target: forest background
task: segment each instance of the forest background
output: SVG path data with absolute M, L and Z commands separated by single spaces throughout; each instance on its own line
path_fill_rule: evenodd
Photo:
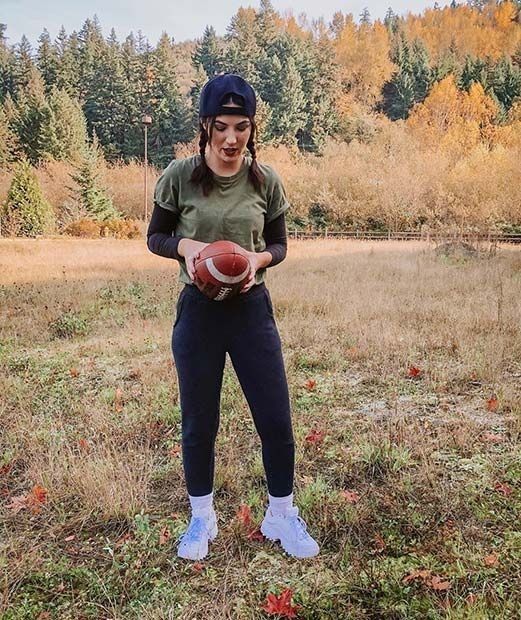
M 390 7 L 384 20 L 373 21 L 366 9 L 356 22 L 353 15 L 337 12 L 330 22 L 277 14 L 269 0 L 261 0 L 258 8 L 239 8 L 222 38 L 209 25 L 199 40 L 176 43 L 165 31 L 154 47 L 140 31 L 119 42 L 113 29 L 106 38 L 97 18 L 87 19 L 79 31 L 68 34 L 63 27 L 53 42 L 44 28 L 35 50 L 25 36 L 15 45 L 8 44 L 8 25 L 0 23 L 0 235 L 59 234 L 137 236 L 143 216 L 143 114 L 152 116 L 147 145 L 150 163 L 148 204 L 152 204 L 153 182 L 171 159 L 197 152 L 197 102 L 201 87 L 209 77 L 225 70 L 242 74 L 258 92 L 259 159 L 276 166 L 283 179 L 291 202 L 290 228 L 368 229 L 388 231 L 451 228 L 521 232 L 521 0 L 497 2 L 481 0 L 429 9 L 418 15 L 396 16 Z

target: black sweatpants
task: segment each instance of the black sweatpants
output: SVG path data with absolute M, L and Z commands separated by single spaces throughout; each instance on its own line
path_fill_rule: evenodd
M 277 497 L 288 496 L 293 490 L 295 450 L 291 419 L 288 389 L 279 335 L 274 318 L 271 299 L 265 284 L 255 285 L 247 292 L 225 301 L 214 301 L 207 298 L 193 285 L 186 285 L 180 293 L 172 336 L 172 347 L 179 383 L 182 424 L 182 444 L 183 464 L 188 493 L 193 496 L 208 495 L 213 489 L 214 467 L 214 446 L 219 425 L 220 407 L 220 396 L 226 352 L 228 353 L 251 411 L 256 429 L 261 439 L 263 460 L 269 493 Z

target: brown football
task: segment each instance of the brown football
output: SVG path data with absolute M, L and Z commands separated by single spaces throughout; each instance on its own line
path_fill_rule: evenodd
M 236 243 L 224 240 L 220 240 L 210 244 L 201 251 L 195 263 L 195 283 L 201 292 L 211 299 L 218 301 L 226 300 L 238 294 L 248 279 L 250 272 L 250 264 L 244 250 Z

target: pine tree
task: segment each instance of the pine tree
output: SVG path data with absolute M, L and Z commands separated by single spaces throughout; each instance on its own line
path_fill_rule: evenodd
M 82 161 L 75 166 L 76 173 L 71 175 L 77 185 L 74 194 L 80 205 L 92 219 L 99 221 L 105 221 L 114 219 L 118 219 L 122 216 L 115 208 L 110 197 L 106 193 L 100 184 L 99 178 L 100 174 L 100 167 L 103 160 L 102 152 L 95 134 L 93 140 L 86 150 Z
M 15 236 L 34 237 L 51 232 L 54 225 L 54 214 L 51 206 L 44 198 L 36 176 L 28 161 L 23 159 L 18 165 L 12 180 L 2 212 L 1 219 L 2 234 Z
M 14 59 L 14 65 L 13 86 L 15 97 L 18 92 L 22 91 L 27 87 L 33 73 L 35 66 L 32 57 L 32 48 L 30 43 L 26 36 L 22 35 L 21 39 L 19 44 L 15 46 Z
M 66 161 L 80 161 L 87 146 L 87 135 L 86 120 L 80 105 L 75 99 L 71 98 L 67 91 L 53 87 L 48 99 L 48 119 L 42 130 L 42 144 L 46 154 L 49 158 Z
M 50 93 L 52 86 L 56 83 L 58 64 L 58 58 L 56 50 L 52 44 L 48 30 L 44 29 L 38 40 L 39 46 L 37 51 L 36 62 L 38 68 L 41 74 L 45 84 L 46 92 Z
M 360 24 L 370 25 L 371 24 L 371 20 L 370 13 L 367 7 L 365 7 L 360 15 Z
M 49 121 L 49 108 L 46 100 L 43 80 L 37 68 L 32 65 L 26 87 L 18 91 L 15 103 L 16 111 L 13 120 L 13 127 L 24 150 L 25 154 L 31 163 L 36 164 L 45 157 L 46 152 L 43 137 L 45 133 L 45 126 Z
M 224 58 L 221 50 L 221 46 L 215 32 L 214 28 L 210 26 L 206 26 L 203 36 L 193 55 L 192 60 L 194 67 L 202 66 L 207 76 L 210 78 L 218 74 L 222 71 Z
M 383 108 L 390 120 L 406 119 L 412 106 L 423 101 L 427 95 L 430 87 L 433 82 L 433 72 L 430 68 L 428 54 L 424 42 L 417 38 L 411 46 L 402 33 L 396 40 L 392 55 L 393 62 L 398 65 L 398 71 L 394 73 L 390 81 L 385 84 L 383 90 Z
M 73 32 L 69 37 L 62 25 L 54 44 L 54 49 L 57 57 L 56 78 L 56 86 L 67 91 L 73 97 L 78 98 L 80 95 L 80 43 L 77 33 Z
M 19 156 L 20 147 L 15 132 L 11 129 L 9 121 L 9 116 L 6 110 L 6 103 L 0 105 L 0 169 L 8 168 Z
M 7 43 L 7 38 L 5 34 L 7 27 L 4 23 L 0 23 L 0 103 L 4 101 L 8 94 L 14 95 L 14 70 L 15 58 L 12 50 Z
M 257 89 L 260 83 L 260 76 L 257 68 L 257 64 L 262 51 L 257 42 L 256 25 L 256 14 L 254 9 L 240 7 L 236 15 L 232 17 L 230 25 L 227 30 L 226 41 L 228 44 L 224 62 L 226 71 L 240 74 L 243 77 L 252 85 L 254 89 Z

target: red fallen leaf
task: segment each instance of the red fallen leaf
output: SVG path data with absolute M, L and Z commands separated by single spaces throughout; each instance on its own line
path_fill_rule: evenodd
M 114 403 L 114 408 L 117 413 L 119 413 L 123 411 L 123 403 L 122 405 L 123 397 L 123 393 L 120 387 L 115 390 Z
M 251 517 L 251 511 L 250 506 L 242 504 L 239 509 L 237 513 L 237 517 L 240 523 L 247 528 L 250 529 L 253 525 Z
M 159 545 L 163 545 L 167 543 L 170 538 L 171 534 L 167 526 L 166 525 L 160 530 L 159 537 Z
M 252 540 L 262 541 L 264 540 L 264 536 L 260 530 L 260 528 L 255 528 L 247 534 L 247 539 Z
M 497 433 L 489 432 L 485 432 L 481 437 L 481 441 L 488 443 L 497 444 L 501 443 L 505 441 L 505 437 L 502 435 Z
M 483 563 L 488 567 L 493 567 L 498 565 L 499 561 L 497 554 L 493 553 L 488 555 L 483 558 Z
M 87 453 L 90 452 L 90 446 L 89 442 L 85 439 L 81 437 L 78 441 L 78 446 L 80 450 Z
M 422 372 L 423 371 L 419 368 L 413 365 L 411 365 L 408 369 L 407 375 L 411 378 L 415 378 L 419 376 Z
M 67 537 L 64 540 L 64 542 L 70 542 L 74 540 L 75 540 L 76 536 L 75 535 L 71 535 Z
M 298 605 L 292 605 L 291 600 L 294 592 L 289 588 L 285 588 L 280 595 L 268 594 L 266 602 L 262 609 L 264 611 L 269 615 L 277 615 L 282 618 L 295 618 L 297 611 L 302 607 Z
M 478 601 L 479 597 L 474 593 L 469 593 L 465 599 L 466 604 L 467 602 L 467 605 L 473 605 Z
M 311 444 L 321 444 L 325 436 L 325 432 L 320 430 L 312 429 L 309 434 L 305 437 L 305 441 Z
M 47 497 L 48 493 L 46 489 L 37 483 L 33 488 L 31 492 L 32 497 L 31 498 L 32 503 L 38 506 L 47 502 Z
M 510 487 L 507 483 L 503 483 L 499 481 L 495 483 L 494 488 L 496 491 L 502 494 L 507 497 L 511 495 L 513 491 L 512 487 Z
M 357 493 L 353 491 L 345 490 L 343 490 L 339 492 L 349 504 L 355 504 L 359 501 L 360 497 L 361 496 Z
M 69 374 L 73 377 L 75 378 L 79 376 L 79 372 L 77 368 L 72 368 L 69 370 Z
M 497 412 L 499 403 L 496 395 L 494 393 L 487 401 L 487 410 L 490 412 Z
M 44 611 L 46 612 L 40 612 L 38 616 L 37 615 L 37 620 L 50 620 L 51 618 L 52 617 L 50 612 Z
M 195 562 L 191 567 L 194 572 L 200 573 L 203 569 L 204 568 L 204 564 L 199 562 Z
M 304 382 L 304 387 L 309 391 L 314 391 L 316 387 L 316 380 L 312 379 L 309 379 Z
M 418 569 L 413 571 L 404 577 L 402 581 L 405 584 L 418 580 L 425 583 L 431 576 L 431 571 L 426 569 Z
M 446 581 L 441 577 L 434 575 L 427 584 L 433 589 L 437 591 L 447 591 L 450 587 L 450 582 Z

